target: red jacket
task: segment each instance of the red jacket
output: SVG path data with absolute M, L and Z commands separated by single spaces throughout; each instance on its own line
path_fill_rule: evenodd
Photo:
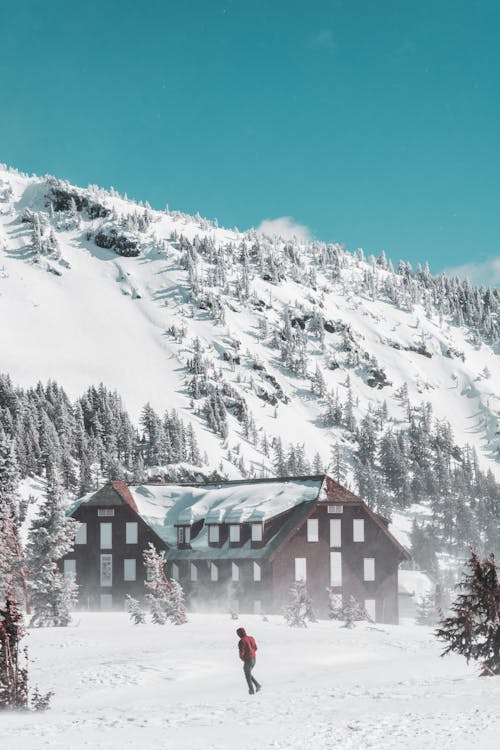
M 238 644 L 239 652 L 240 659 L 244 661 L 251 659 L 255 659 L 256 655 L 257 647 L 255 640 L 252 636 L 247 635 L 244 628 L 238 628 L 236 632 L 239 637 L 240 635 L 240 640 Z

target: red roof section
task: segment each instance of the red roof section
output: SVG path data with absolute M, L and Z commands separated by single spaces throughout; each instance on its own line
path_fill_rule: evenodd
M 111 483 L 113 487 L 127 504 L 137 513 L 139 513 L 139 511 L 132 495 L 127 484 L 125 482 L 117 481 L 112 481 Z

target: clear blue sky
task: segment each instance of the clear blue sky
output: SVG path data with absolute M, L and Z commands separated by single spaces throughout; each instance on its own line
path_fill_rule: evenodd
M 10 2 L 0 0 L 0 160 L 29 172 L 54 174 L 79 184 L 111 185 L 132 197 L 219 219 L 220 223 L 245 229 L 267 218 L 291 216 L 320 239 L 344 241 L 347 246 L 416 262 L 429 259 L 433 271 L 500 255 L 500 2 L 496 0 L 343 0 L 297 2 L 293 0 L 142 0 L 89 0 L 74 4 L 57 0 Z

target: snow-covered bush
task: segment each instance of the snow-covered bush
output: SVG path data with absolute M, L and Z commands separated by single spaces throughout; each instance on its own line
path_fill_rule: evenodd
M 120 255 L 127 257 L 134 257 L 140 255 L 140 239 L 135 233 L 125 230 L 116 222 L 109 221 L 101 226 L 94 236 L 94 241 L 97 246 L 107 249 L 112 249 Z
M 317 621 L 307 589 L 305 581 L 297 581 L 291 587 L 289 593 L 289 599 L 284 611 L 284 616 L 288 625 L 292 627 L 307 627 L 307 621 L 313 622 Z

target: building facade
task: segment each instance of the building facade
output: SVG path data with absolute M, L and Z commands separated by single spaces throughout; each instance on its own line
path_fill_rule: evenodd
M 136 486 L 113 482 L 79 501 L 70 513 L 81 525 L 77 534 L 75 548 L 64 560 L 65 572 L 75 574 L 80 590 L 80 606 L 94 609 L 123 608 L 126 593 L 138 598 L 143 598 L 145 573 L 141 552 L 151 543 L 166 553 L 168 576 L 181 582 L 189 608 L 206 610 L 275 613 L 283 612 L 293 581 L 304 580 L 318 616 L 327 617 L 329 592 L 340 600 L 352 595 L 365 606 L 373 620 L 389 623 L 398 623 L 398 565 L 411 557 L 389 531 L 387 522 L 368 508 L 366 504 L 327 475 L 279 479 L 247 480 L 206 484 L 147 484 Z

